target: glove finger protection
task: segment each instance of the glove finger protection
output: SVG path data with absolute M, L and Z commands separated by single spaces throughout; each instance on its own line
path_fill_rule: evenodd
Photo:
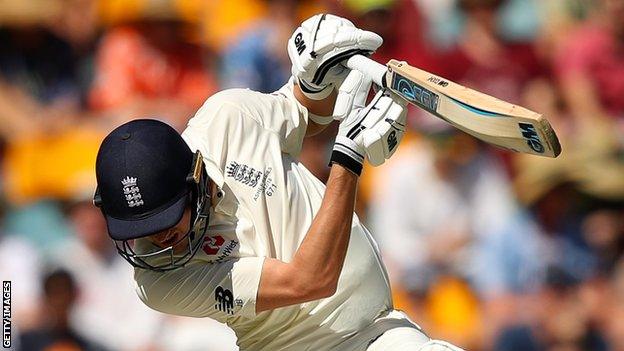
M 350 70 L 342 66 L 341 62 L 357 54 L 369 54 L 375 51 L 382 43 L 382 38 L 375 33 L 358 29 L 349 20 L 331 15 L 315 15 L 302 23 L 292 35 L 288 42 L 288 53 L 292 63 L 292 73 L 298 80 L 302 91 L 309 99 L 320 100 L 326 98 L 331 92 L 334 86 L 340 86 Z
M 378 166 L 382 164 L 393 155 L 402 139 L 406 129 L 406 122 L 407 108 L 404 100 L 391 93 L 384 98 L 389 102 L 389 106 L 384 115 L 383 120 L 379 121 L 372 127 L 367 129 L 363 136 L 363 141 L 366 151 L 366 155 L 371 165 Z
M 357 110 L 363 108 L 365 105 L 372 82 L 371 78 L 358 71 L 352 70 L 340 87 L 334 109 L 333 115 L 335 120 L 341 121 L 350 114 L 352 110 Z
M 377 133 L 377 139 L 381 136 L 380 132 L 374 130 L 380 127 L 384 123 L 389 124 L 389 122 L 384 122 L 386 115 L 391 111 L 397 111 L 392 107 L 397 104 L 386 90 L 381 90 L 376 95 L 371 102 L 365 107 L 361 109 L 355 109 L 340 123 L 334 146 L 330 163 L 339 163 L 358 175 L 361 173 L 363 163 L 367 152 L 364 142 L 364 136 L 369 133 L 369 129 L 373 129 L 373 133 Z M 394 115 L 392 118 L 397 119 Z

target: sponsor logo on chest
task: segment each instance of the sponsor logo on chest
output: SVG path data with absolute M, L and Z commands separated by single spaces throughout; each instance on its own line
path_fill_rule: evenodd
M 213 256 L 217 256 L 214 258 L 209 261 L 213 263 L 218 263 L 223 261 L 227 258 L 231 256 L 233 252 L 238 248 L 239 242 L 235 240 L 226 240 L 223 236 L 219 235 L 212 236 L 206 236 L 203 243 L 202 250 L 208 255 Z

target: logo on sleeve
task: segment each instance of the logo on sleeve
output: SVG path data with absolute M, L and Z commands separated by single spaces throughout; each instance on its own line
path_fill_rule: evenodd
M 232 178 L 238 182 L 251 187 L 254 188 L 256 187 L 264 172 L 255 169 L 244 164 L 241 164 L 235 161 L 231 161 L 226 168 L 226 176 Z
M 230 290 L 222 288 L 221 286 L 217 286 L 215 290 L 215 302 L 216 300 L 215 309 L 224 312 L 228 314 L 233 314 L 234 302 L 233 294 Z
M 272 196 L 277 187 L 274 183 L 271 176 L 272 168 L 268 168 L 264 171 L 257 170 L 247 165 L 239 163 L 235 161 L 231 161 L 226 168 L 226 176 L 252 188 L 257 189 L 253 199 L 256 201 L 263 192 L 267 196 Z

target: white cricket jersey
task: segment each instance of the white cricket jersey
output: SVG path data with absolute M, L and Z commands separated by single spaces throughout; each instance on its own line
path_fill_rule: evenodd
M 293 97 L 291 83 L 274 94 L 266 94 L 240 89 L 227 90 L 210 97 L 191 120 L 182 135 L 192 150 L 200 150 L 204 158 L 208 175 L 224 193 L 211 211 L 209 226 L 203 248 L 185 267 L 163 273 L 137 269 L 135 273 L 139 297 L 153 309 L 171 314 L 196 317 L 209 317 L 228 324 L 236 333 L 241 350 L 329 350 L 338 346 L 350 348 L 354 335 L 370 326 L 374 319 L 392 309 L 389 283 L 377 247 L 370 234 L 354 214 L 348 251 L 335 294 L 328 298 L 256 314 L 255 305 L 264 257 L 272 257 L 289 263 L 304 238 L 321 203 L 326 186 L 294 158 L 300 153 L 307 125 L 307 110 Z

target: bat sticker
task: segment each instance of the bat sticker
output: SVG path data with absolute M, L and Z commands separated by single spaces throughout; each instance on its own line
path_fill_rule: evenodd
M 437 112 L 439 101 L 439 96 L 433 92 L 413 82 L 399 74 L 395 73 L 392 80 L 391 88 L 401 94 L 406 99 L 431 113 L 437 114 Z

